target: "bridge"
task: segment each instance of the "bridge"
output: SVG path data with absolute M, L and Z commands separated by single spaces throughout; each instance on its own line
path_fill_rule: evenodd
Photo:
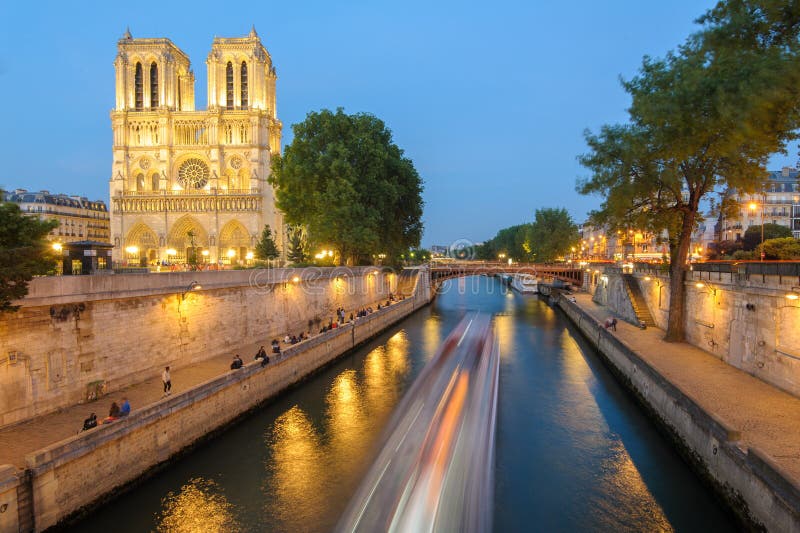
M 439 286 L 445 279 L 478 275 L 504 275 L 523 274 L 536 276 L 545 280 L 552 279 L 558 279 L 578 287 L 582 286 L 583 278 L 583 271 L 580 267 L 569 264 L 519 263 L 509 265 L 501 262 L 486 262 L 465 261 L 443 264 L 432 263 L 430 269 L 431 281 L 434 286 Z

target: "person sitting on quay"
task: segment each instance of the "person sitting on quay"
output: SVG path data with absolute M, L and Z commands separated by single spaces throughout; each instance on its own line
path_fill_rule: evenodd
M 349 316 L 349 322 L 353 322 L 354 320 L 354 316 L 352 312 L 351 312 Z
M 89 417 L 84 420 L 83 427 L 81 431 L 86 431 L 93 428 L 97 427 L 98 424 L 96 414 L 92 412 Z
M 109 416 L 103 420 L 103 424 L 106 424 L 115 421 L 120 418 L 120 414 L 121 412 L 119 407 L 116 402 L 112 402 L 109 413 Z
M 269 363 L 269 359 L 265 350 L 264 351 L 264 346 L 261 346 L 261 347 L 255 356 L 255 360 L 261 359 L 261 365 L 262 367 Z
M 333 322 L 331 326 L 331 329 L 335 329 L 338 328 L 338 322 Z
M 257 360 L 262 358 L 266 356 L 266 352 L 264 346 L 262 345 L 257 352 L 254 359 Z
M 129 401 L 128 401 L 127 397 L 123 397 L 122 400 L 123 400 L 122 404 L 120 408 L 120 417 L 126 417 L 130 414 L 131 408 Z
M 271 344 L 272 348 L 272 352 L 275 354 L 280 354 L 280 343 L 277 339 L 273 339 Z
M 284 338 L 284 343 L 286 344 L 290 344 L 291 340 L 291 338 L 288 333 L 287 333 L 285 337 Z
M 242 360 L 238 354 L 236 354 L 233 358 L 233 360 L 230 366 L 230 370 L 234 370 L 242 368 L 243 364 Z
M 296 344 L 299 342 L 297 337 L 294 335 L 292 335 L 290 341 L 292 345 Z

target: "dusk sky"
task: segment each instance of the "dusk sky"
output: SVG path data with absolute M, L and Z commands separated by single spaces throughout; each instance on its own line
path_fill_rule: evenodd
M 72 2 L 15 2 L 7 4 L 0 27 L 0 73 L 5 123 L 0 131 L 6 169 L 0 183 L 3 188 L 44 189 L 108 201 L 108 181 L 111 170 L 111 133 L 109 113 L 114 104 L 114 62 L 117 41 L 129 25 L 133 37 L 168 37 L 190 57 L 196 78 L 196 106 L 206 108 L 206 58 L 214 36 L 245 36 L 254 24 L 278 71 L 278 115 L 284 124 L 284 144 L 291 142 L 291 127 L 313 109 L 344 107 L 346 112 L 370 112 L 384 120 L 425 181 L 424 245 L 447 244 L 458 239 L 486 240 L 503 227 L 531 220 L 537 207 L 566 207 L 578 223 L 600 202 L 597 197 L 581 197 L 574 192 L 576 178 L 585 174 L 575 157 L 586 150 L 582 130 L 624 120 L 628 101 L 618 77 L 632 77 L 645 54 L 661 56 L 697 28 L 692 21 L 714 2 L 697 0 L 675 0 L 668 2 L 404 2 L 211 2 L 132 4 L 105 2 L 77 9 Z M 797 161 L 796 146 L 788 154 L 773 159 L 774 168 Z

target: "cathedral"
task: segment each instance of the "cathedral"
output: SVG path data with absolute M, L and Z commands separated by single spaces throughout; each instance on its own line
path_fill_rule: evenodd
M 194 76 L 188 56 L 167 38 L 133 38 L 128 30 L 118 42 L 115 64 L 116 82 L 116 103 L 111 115 L 113 135 L 113 159 L 110 183 L 111 233 L 115 260 L 144 266 L 162 263 L 185 263 L 194 259 L 203 264 L 242 264 L 249 259 L 267 223 L 276 233 L 276 242 L 281 249 L 284 235 L 282 217 L 275 205 L 274 190 L 268 182 L 272 154 L 279 154 L 282 126 L 276 114 L 276 72 L 270 56 L 253 28 L 245 38 L 214 38 L 207 60 L 207 110 L 195 110 Z

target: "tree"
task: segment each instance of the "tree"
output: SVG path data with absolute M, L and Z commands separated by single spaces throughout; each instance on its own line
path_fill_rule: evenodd
M 280 255 L 276 245 L 273 232 L 267 223 L 264 228 L 260 239 L 255 248 L 255 253 L 257 258 L 265 260 L 271 260 L 275 259 Z
M 747 227 L 743 239 L 743 249 L 747 251 L 755 250 L 761 244 L 762 238 L 762 234 L 761 225 Z M 767 223 L 763 225 L 763 240 L 792 237 L 792 231 L 788 227 L 777 224 Z
M 35 275 L 44 275 L 53 270 L 55 260 L 48 245 L 46 237 L 52 229 L 58 226 L 57 220 L 41 220 L 36 217 L 24 216 L 16 203 L 2 202 L 0 206 L 0 312 L 14 312 L 20 307 L 11 304 L 11 301 L 23 298 L 28 292 L 28 284 Z
M 341 262 L 355 263 L 378 254 L 397 256 L 405 250 L 419 245 L 422 231 L 422 182 L 410 159 L 403 156 L 403 151 L 393 142 L 391 132 L 382 121 L 370 114 L 363 113 L 348 115 L 340 108 L 335 113 L 328 110 L 309 113 L 303 122 L 293 125 L 294 139 L 281 156 L 273 159 L 271 181 L 276 187 L 277 204 L 284 212 L 289 223 L 303 225 L 307 230 L 308 244 L 313 247 L 334 248 Z
M 564 257 L 579 240 L 578 228 L 565 208 L 544 208 L 536 210 L 534 222 L 527 229 L 528 241 L 537 261 L 548 262 L 560 257 Z
M 308 257 L 306 250 L 306 240 L 302 228 L 298 227 L 293 228 L 289 228 L 287 236 L 287 257 L 293 264 L 301 264 L 305 262 Z
M 529 240 L 529 234 L 530 224 L 520 224 L 499 230 L 495 237 L 486 242 L 475 250 L 477 259 L 496 260 L 501 259 L 500 254 L 504 256 L 502 259 L 510 258 L 518 262 L 525 262 L 533 259 L 531 244 Z
M 793 260 L 800 259 L 800 240 L 790 237 L 775 238 L 764 241 L 763 247 L 765 255 L 765 259 L 774 260 Z
M 726 187 L 748 192 L 758 189 L 766 176 L 765 167 L 770 154 L 784 150 L 798 124 L 798 86 L 790 86 L 781 77 L 797 80 L 796 46 L 781 46 L 785 41 L 778 39 L 775 45 L 761 46 L 767 41 L 749 37 L 750 33 L 761 31 L 748 7 L 755 4 L 778 4 L 770 1 L 731 0 L 721 2 L 701 20 L 706 27 L 660 61 L 645 57 L 638 74 L 623 85 L 632 98 L 628 124 L 601 127 L 599 134 L 586 133 L 589 152 L 578 159 L 593 175 L 578 182 L 578 192 L 605 195 L 601 208 L 591 214 L 591 221 L 617 227 L 629 225 L 652 231 L 668 230 L 670 249 L 670 305 L 666 341 L 684 340 L 685 274 L 692 233 L 700 219 L 699 210 L 702 201 L 712 193 Z M 749 38 L 743 39 L 726 37 L 744 32 Z M 792 13 L 794 24 L 792 31 L 797 35 L 797 16 Z

